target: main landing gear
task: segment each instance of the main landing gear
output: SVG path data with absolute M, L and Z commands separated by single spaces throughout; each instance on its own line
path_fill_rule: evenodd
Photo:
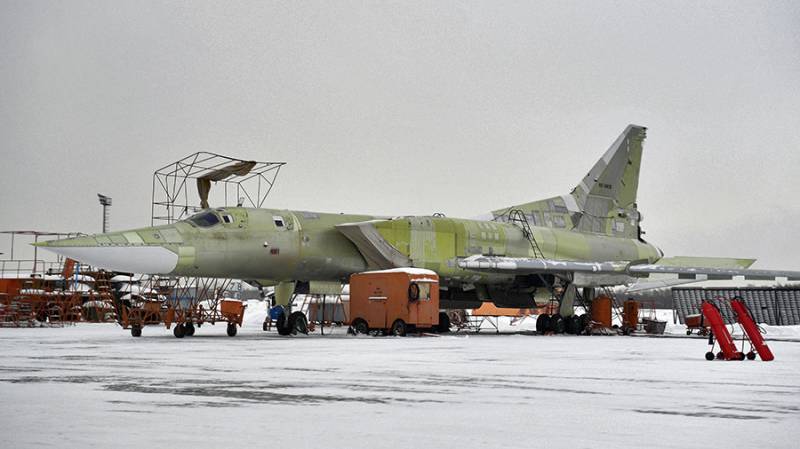
M 309 334 L 307 317 L 301 311 L 296 311 L 291 313 L 287 316 L 285 312 L 280 313 L 280 314 L 276 320 L 276 327 L 279 334 L 284 336 L 300 334 Z M 265 322 L 264 330 L 268 327 Z
M 584 334 L 590 322 L 590 318 L 587 314 L 575 315 L 564 317 L 559 314 L 542 314 L 538 316 L 536 324 L 536 331 L 541 334 L 545 334 L 549 333 L 560 334 L 564 333 L 576 335 L 580 335 Z

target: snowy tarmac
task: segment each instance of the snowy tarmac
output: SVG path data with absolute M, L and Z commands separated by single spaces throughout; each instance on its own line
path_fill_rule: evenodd
M 702 358 L 708 347 L 704 338 L 670 338 L 503 335 L 487 333 L 424 338 L 356 337 L 341 335 L 282 337 L 264 332 L 250 320 L 235 339 L 225 336 L 225 326 L 203 326 L 195 336 L 177 340 L 164 328 L 148 327 L 138 340 L 114 324 L 83 324 L 64 328 L 0 329 L 0 448 L 54 447 L 175 448 L 230 447 L 303 447 L 553 448 L 654 447 L 797 448 L 800 442 L 800 342 L 770 341 L 776 361 L 709 362 Z

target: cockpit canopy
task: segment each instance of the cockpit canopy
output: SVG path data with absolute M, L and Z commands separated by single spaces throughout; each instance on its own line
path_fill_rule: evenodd
M 243 209 L 235 208 L 228 209 L 228 208 L 221 207 L 213 209 L 205 209 L 189 217 L 186 221 L 194 226 L 202 228 L 210 228 L 222 224 L 229 228 L 235 225 L 239 228 L 244 228 L 247 221 L 247 213 Z
M 220 223 L 220 219 L 218 215 L 213 211 L 209 210 L 204 210 L 188 218 L 187 221 L 199 227 L 204 228 L 211 227 L 215 225 Z

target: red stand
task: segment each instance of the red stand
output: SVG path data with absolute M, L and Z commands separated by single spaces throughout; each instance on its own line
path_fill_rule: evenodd
M 730 301 L 730 305 L 737 317 L 737 320 L 741 325 L 752 345 L 758 353 L 762 361 L 770 361 L 774 360 L 774 356 L 768 346 L 767 346 L 761 333 L 743 301 L 739 298 L 735 298 Z
M 712 302 L 703 302 L 701 309 L 706 321 L 712 329 L 712 338 L 716 338 L 719 343 L 723 360 L 744 360 L 744 353 L 737 351 L 734 341 L 726 326 L 718 308 Z M 713 352 L 709 352 L 706 357 L 711 361 L 713 358 Z

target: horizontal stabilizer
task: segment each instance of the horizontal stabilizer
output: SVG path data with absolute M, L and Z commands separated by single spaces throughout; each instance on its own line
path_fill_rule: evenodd
M 726 268 L 733 269 L 740 268 L 747 269 L 755 263 L 756 259 L 730 258 L 706 257 L 676 256 L 671 257 L 664 257 L 657 261 L 655 265 L 671 266 L 676 267 L 698 267 L 721 268 Z

